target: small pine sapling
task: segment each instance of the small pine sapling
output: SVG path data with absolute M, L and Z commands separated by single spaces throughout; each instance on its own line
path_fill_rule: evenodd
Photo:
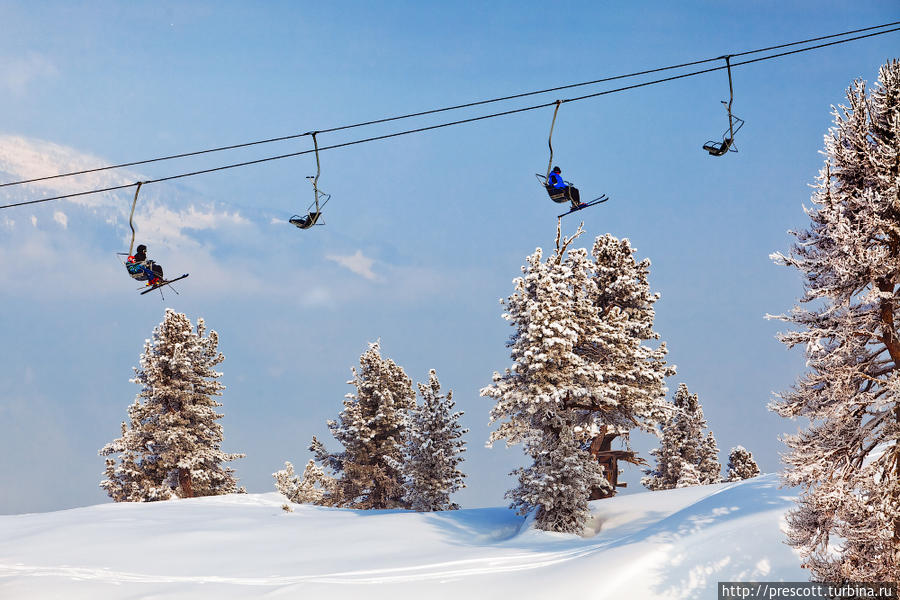
M 726 480 L 731 482 L 738 481 L 755 477 L 760 474 L 760 470 L 751 453 L 742 446 L 738 446 L 731 449 L 727 466 L 727 473 Z

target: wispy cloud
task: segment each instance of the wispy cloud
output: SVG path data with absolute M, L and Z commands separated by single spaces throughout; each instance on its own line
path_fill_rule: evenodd
M 372 271 L 372 267 L 374 260 L 363 255 L 362 251 L 359 250 L 351 256 L 327 255 L 326 259 L 333 261 L 355 273 L 367 279 L 374 281 L 378 279 L 377 275 Z
M 53 217 L 54 221 L 61 225 L 63 228 L 67 228 L 68 224 L 68 218 L 66 214 L 60 211 L 55 211 Z M 36 224 L 36 218 L 34 223 L 32 224 Z
M 12 179 L 32 179 L 92 169 L 108 164 L 108 160 L 65 146 L 46 141 L 10 135 L 0 135 L 0 170 Z M 46 180 L 35 184 L 6 189 L 5 195 L 16 201 L 36 199 L 49 194 L 66 194 L 88 190 L 131 184 L 141 179 L 138 174 L 124 170 L 90 173 L 73 177 Z M 103 193 L 72 198 L 70 202 L 87 206 L 101 206 L 121 203 L 113 193 Z
M 32 83 L 38 80 L 55 77 L 58 73 L 56 66 L 45 56 L 33 52 L 24 56 L 8 59 L 3 69 L 0 69 L 0 87 L 7 92 L 17 96 L 24 96 Z
M 176 241 L 185 241 L 189 236 L 185 234 L 185 230 L 212 230 L 224 227 L 250 225 L 250 221 L 235 211 L 220 210 L 212 205 L 201 207 L 192 204 L 184 209 L 175 209 L 158 201 L 150 201 L 144 209 L 136 214 L 135 219 L 138 223 L 139 233 L 142 239 L 172 243 Z

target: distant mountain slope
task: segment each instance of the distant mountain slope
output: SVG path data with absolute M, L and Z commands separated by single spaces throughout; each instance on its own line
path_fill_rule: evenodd
M 143 504 L 108 504 L 51 513 L 0 517 L 0 598 L 259 598 L 310 598 L 319 593 L 331 600 L 346 598 L 466 598 L 714 598 L 716 581 L 807 580 L 797 558 L 783 542 L 780 523 L 792 500 L 771 474 L 742 482 L 629 495 L 594 502 L 593 536 L 581 537 L 537 531 L 506 508 L 473 509 L 431 514 L 400 511 L 358 511 L 293 504 L 291 514 L 282 510 L 283 498 L 277 494 L 247 494 Z

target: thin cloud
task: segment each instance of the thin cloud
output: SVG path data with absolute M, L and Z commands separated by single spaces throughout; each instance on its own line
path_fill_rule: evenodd
M 359 249 L 355 254 L 350 256 L 327 255 L 326 259 L 333 261 L 346 268 L 352 272 L 373 281 L 378 279 L 377 275 L 373 272 L 371 268 L 375 260 L 364 256 Z
M 25 95 L 32 83 L 42 79 L 49 79 L 55 77 L 59 72 L 56 66 L 45 56 L 33 52 L 23 57 L 7 58 L 5 68 L 0 71 L 0 85 L 5 91 L 20 97 Z
M 10 135 L 0 135 L 0 170 L 11 179 L 31 179 L 90 169 L 109 164 L 107 160 L 69 147 L 42 140 Z M 66 194 L 133 183 L 141 179 L 136 173 L 125 170 L 95 172 L 73 177 L 46 180 L 29 186 L 8 188 L 4 195 L 14 201 L 37 199 L 47 195 Z M 68 202 L 86 206 L 122 205 L 116 194 L 103 193 L 72 198 Z
M 54 221 L 61 225 L 63 228 L 67 228 L 68 222 L 68 218 L 66 214 L 60 211 L 55 211 L 53 217 Z M 36 225 L 36 220 L 32 223 Z

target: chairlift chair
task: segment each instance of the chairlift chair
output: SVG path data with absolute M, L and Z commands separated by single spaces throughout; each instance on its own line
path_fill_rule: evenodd
M 730 61 L 731 55 L 724 56 L 728 73 L 730 98 L 728 102 L 721 101 L 725 108 L 728 115 L 729 123 L 728 129 L 724 132 L 722 141 L 709 140 L 701 147 L 705 150 L 712 156 L 724 156 L 728 151 L 737 152 L 737 148 L 734 145 L 734 140 L 736 133 L 740 130 L 744 123 L 744 121 L 732 113 L 733 95 L 733 86 Z
M 306 176 L 311 183 L 313 188 L 314 199 L 307 209 L 306 216 L 294 215 L 289 219 L 289 223 L 301 229 L 308 229 L 315 225 L 325 225 L 318 222 L 322 214 L 322 210 L 327 203 L 331 196 L 318 188 L 317 184 L 320 174 L 320 168 L 319 151 L 316 136 L 318 132 L 311 132 L 314 144 L 317 168 L 316 176 Z
M 546 175 L 535 174 L 541 184 L 546 190 L 551 200 L 557 203 L 564 203 L 571 202 L 568 192 L 568 188 L 557 188 L 549 184 L 549 178 L 551 173 L 553 161 L 553 156 L 552 137 L 558 112 L 563 101 L 558 99 L 555 103 L 555 107 L 548 138 L 548 143 L 550 154 Z
M 546 190 L 551 200 L 557 203 L 563 203 L 572 202 L 567 191 L 569 188 L 556 188 L 549 184 L 547 176 L 539 174 L 535 174 L 541 184 Z

